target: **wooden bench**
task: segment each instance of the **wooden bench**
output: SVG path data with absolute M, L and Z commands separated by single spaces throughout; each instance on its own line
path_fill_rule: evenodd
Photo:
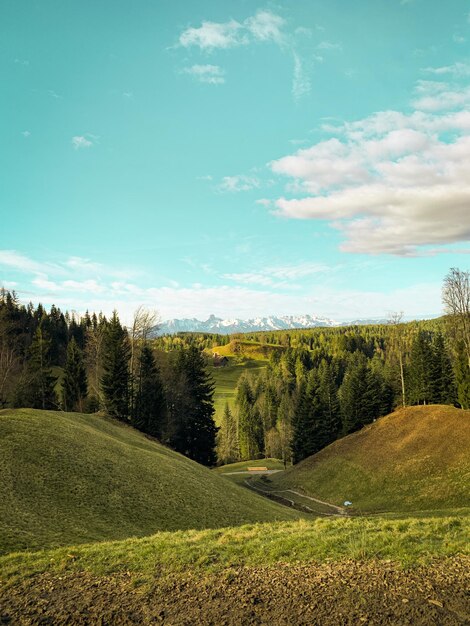
M 268 468 L 266 467 L 249 467 L 248 466 L 247 471 L 268 471 Z

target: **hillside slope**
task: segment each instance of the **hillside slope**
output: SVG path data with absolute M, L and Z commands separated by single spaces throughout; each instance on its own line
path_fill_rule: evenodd
M 130 427 L 110 419 L 97 416 L 26 409 L 0 411 L 0 552 L 38 548 L 147 535 L 162 530 L 213 528 L 252 522 L 297 519 L 298 514 L 233 484 L 207 469 L 149 439 Z
M 407 407 L 382 418 L 358 432 L 341 439 L 284 473 L 272 476 L 272 489 L 294 489 L 338 505 L 347 500 L 351 501 L 355 510 L 365 512 L 388 511 L 411 511 L 454 508 L 470 506 L 470 412 L 447 406 L 425 406 Z

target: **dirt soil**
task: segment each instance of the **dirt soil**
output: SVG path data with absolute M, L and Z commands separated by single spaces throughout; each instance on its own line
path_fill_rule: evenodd
M 139 585 L 134 574 L 122 574 L 106 577 L 97 577 L 85 572 L 66 574 L 60 577 L 45 574 L 27 579 L 16 586 L 0 590 L 0 624 L 40 625 L 83 625 L 118 626 L 128 624 L 207 625 L 220 626 L 262 624 L 277 625 L 342 626 L 375 625 L 449 626 L 470 624 L 470 557 L 458 557 L 407 570 L 388 562 L 350 562 L 323 564 L 291 565 L 257 568 L 233 568 L 217 574 L 169 574 L 157 571 L 152 585 Z

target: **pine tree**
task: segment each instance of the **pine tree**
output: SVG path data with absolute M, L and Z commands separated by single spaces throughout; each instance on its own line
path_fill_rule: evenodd
M 151 348 L 147 345 L 143 346 L 139 359 L 138 375 L 139 383 L 135 400 L 135 416 L 133 420 L 134 426 L 143 432 L 157 438 L 162 438 L 163 418 L 165 410 L 165 401 L 162 382 L 159 373 Z
M 338 391 L 331 367 L 327 361 L 323 360 L 319 369 L 319 376 L 320 380 L 318 393 L 320 397 L 321 409 L 324 417 L 327 435 L 326 440 L 326 445 L 336 440 L 341 430 L 341 415 L 338 395 Z
M 239 453 L 237 429 L 237 425 L 235 417 L 232 413 L 227 402 L 225 405 L 220 428 L 217 437 L 217 456 L 219 461 L 225 464 L 235 462 L 239 460 Z
M 457 342 L 457 351 L 454 365 L 455 379 L 457 390 L 457 396 L 458 402 L 463 409 L 470 409 L 470 368 L 468 362 L 466 347 L 463 341 Z
M 262 454 L 263 438 L 262 420 L 254 405 L 255 401 L 249 377 L 245 372 L 240 378 L 238 382 L 237 389 L 236 401 L 238 412 L 238 432 L 240 452 L 241 458 L 245 460 L 257 458 Z
M 179 407 L 174 407 L 172 417 L 174 421 L 169 441 L 173 448 L 192 459 L 204 465 L 213 466 L 216 462 L 216 455 L 215 451 L 217 428 L 213 419 L 214 411 L 213 400 L 214 386 L 211 378 L 207 371 L 202 354 L 195 345 L 180 351 L 176 366 L 176 373 L 184 377 L 184 392 Z
M 27 365 L 27 376 L 26 385 L 20 392 L 21 400 L 27 407 L 42 409 L 51 409 L 56 408 L 56 396 L 55 391 L 56 377 L 53 376 L 50 367 L 50 356 L 51 340 L 40 322 L 34 334 L 32 343 L 29 349 Z
M 432 402 L 440 404 L 454 404 L 456 397 L 455 380 L 452 365 L 442 333 L 439 332 L 434 338 L 432 349 L 433 349 L 432 376 Z
M 343 434 L 348 434 L 356 431 L 373 421 L 381 415 L 382 397 L 382 380 L 379 374 L 369 365 L 364 354 L 358 352 L 353 354 L 346 371 L 339 393 L 343 427 Z
M 63 387 L 62 394 L 64 409 L 67 411 L 83 411 L 83 402 L 87 394 L 87 380 L 85 367 L 82 353 L 73 336 L 67 347 L 66 361 L 64 369 Z
M 410 363 L 408 371 L 408 395 L 410 404 L 430 404 L 433 400 L 433 362 L 434 358 L 431 341 L 428 333 L 424 331 L 419 331 L 413 342 L 411 350 Z
M 122 328 L 116 310 L 113 315 L 106 328 L 103 341 L 103 354 L 102 359 L 103 373 L 101 379 L 101 384 L 104 400 L 105 408 L 109 414 L 123 420 L 127 420 L 129 413 L 129 357 L 130 353 L 127 332 Z
M 307 457 L 314 454 L 330 443 L 330 437 L 328 419 L 327 415 L 323 411 L 320 392 L 320 379 L 317 370 L 311 370 L 308 377 L 308 381 L 306 385 L 302 383 L 298 392 L 295 416 L 293 426 L 292 451 L 292 457 L 293 463 L 297 463 Z

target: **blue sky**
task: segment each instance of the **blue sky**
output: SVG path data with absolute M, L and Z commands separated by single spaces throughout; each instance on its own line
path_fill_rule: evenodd
M 178 1 L 4 0 L 0 7 L 0 63 L 2 78 L 0 130 L 0 284 L 17 291 L 21 299 L 78 311 L 118 309 L 126 320 L 140 304 L 157 309 L 163 317 L 241 317 L 306 313 L 340 319 L 383 316 L 402 309 L 407 317 L 441 313 L 441 281 L 451 266 L 468 269 L 470 228 L 470 1 L 421 0 L 299 0 L 287 3 L 259 3 L 252 1 Z

